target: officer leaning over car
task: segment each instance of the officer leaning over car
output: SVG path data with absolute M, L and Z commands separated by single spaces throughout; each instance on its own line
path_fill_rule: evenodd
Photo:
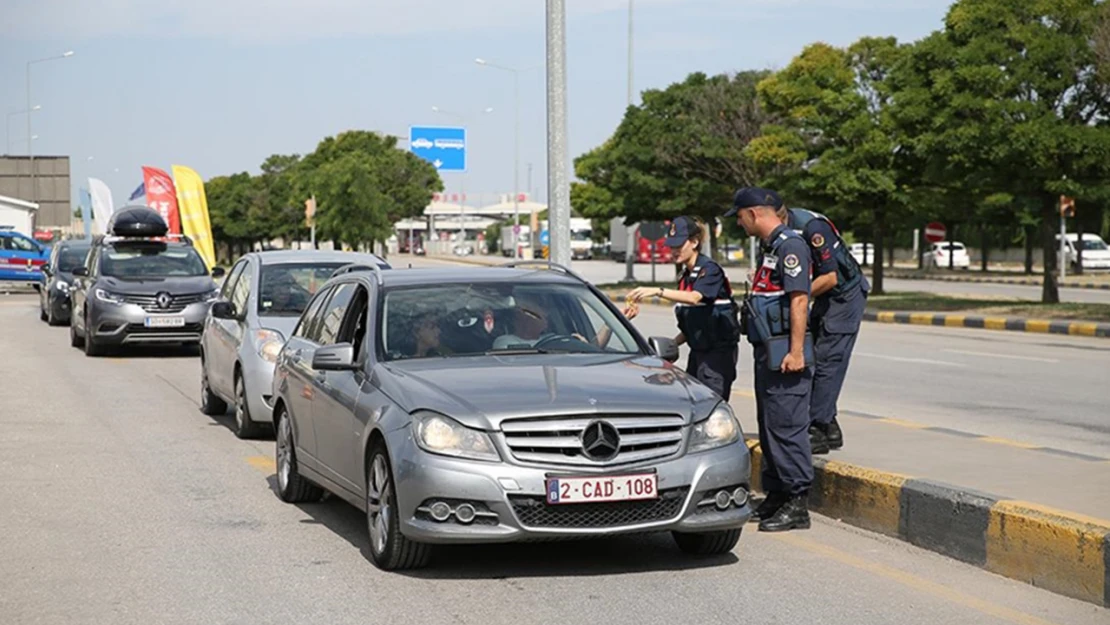
M 778 212 L 780 219 L 803 238 L 811 247 L 813 280 L 811 297 L 814 301 L 810 316 L 810 327 L 814 337 L 815 367 L 810 409 L 811 423 L 809 433 L 813 454 L 821 454 L 843 447 L 843 435 L 837 420 L 837 400 L 842 389 L 863 316 L 870 284 L 833 223 L 826 216 L 806 209 L 783 207 Z
M 736 192 L 732 207 L 723 217 L 736 216 L 737 223 L 751 235 L 761 238 L 761 261 L 753 279 L 752 291 L 745 300 L 746 335 L 753 346 L 755 389 L 762 464 L 761 482 L 767 497 L 755 512 L 760 531 L 781 531 L 810 528 L 807 497 L 814 475 L 809 437 L 809 406 L 813 375 L 812 338 L 807 333 L 808 304 L 811 286 L 810 267 L 810 248 L 803 239 L 780 220 L 776 212 L 783 204 L 775 191 L 757 188 L 742 188 Z
M 726 401 L 730 398 L 732 385 L 735 380 L 741 330 L 738 315 L 738 308 L 732 296 L 732 289 L 722 266 L 701 252 L 707 233 L 707 227 L 693 217 L 681 216 L 673 220 L 665 244 L 672 249 L 675 261 L 683 270 L 677 289 L 640 287 L 629 293 L 628 300 L 634 304 L 649 296 L 654 296 L 674 302 L 679 333 L 675 342 L 689 345 L 687 372 L 709 387 Z

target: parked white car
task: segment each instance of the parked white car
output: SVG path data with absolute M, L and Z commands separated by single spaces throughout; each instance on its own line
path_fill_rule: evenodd
M 856 243 L 851 245 L 850 249 L 850 253 L 859 265 L 869 265 L 874 263 L 874 245 L 867 243 Z
M 950 264 L 949 256 L 951 256 L 951 267 L 962 269 L 970 269 L 970 258 L 967 250 L 962 242 L 949 242 L 945 241 L 932 244 L 930 249 L 924 253 L 924 263 L 926 267 L 948 268 Z
M 1082 261 L 1084 270 L 1110 269 L 1110 247 L 1099 235 L 1083 233 Z M 1077 265 L 1078 254 L 1076 248 L 1078 237 L 1077 233 L 1067 233 L 1065 236 L 1067 261 L 1070 268 L 1074 271 Z M 1056 234 L 1056 244 L 1059 245 L 1060 235 Z

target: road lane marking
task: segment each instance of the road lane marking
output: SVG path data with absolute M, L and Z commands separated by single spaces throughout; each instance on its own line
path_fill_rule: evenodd
M 900 419 L 888 417 L 878 419 L 879 422 L 912 429 L 925 429 L 929 427 L 928 425 Z
M 899 362 L 915 363 L 922 364 L 931 364 L 954 367 L 967 367 L 968 365 L 961 363 L 928 359 L 891 356 L 879 354 L 863 352 L 855 352 L 855 355 L 860 356 L 871 357 Z
M 246 462 L 256 469 L 269 474 L 276 471 L 276 464 L 273 458 L 266 456 L 251 456 L 246 458 Z
M 1005 358 L 1019 360 L 1032 361 L 1050 363 L 1059 363 L 1061 360 L 1048 358 L 1010 355 L 1001 354 L 995 353 L 981 352 L 969 350 L 949 349 L 943 349 L 944 352 L 994 358 Z
M 1023 449 L 1032 450 L 1041 449 L 1041 447 L 1039 446 L 1003 438 L 995 437 L 981 437 L 977 439 L 982 442 L 997 444 Z
M 942 599 L 987 615 L 1022 625 L 1058 625 L 1053 622 L 1004 606 L 990 602 L 907 572 L 876 562 L 869 561 L 857 556 L 796 535 L 782 534 L 773 534 L 772 538 L 823 556 L 841 563 L 879 576 L 928 595 Z

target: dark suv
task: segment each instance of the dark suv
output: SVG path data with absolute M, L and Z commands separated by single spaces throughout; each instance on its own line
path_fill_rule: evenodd
M 122 208 L 114 214 L 110 229 L 112 234 L 95 238 L 85 266 L 73 270 L 74 279 L 70 292 L 72 307 L 70 330 L 72 346 L 83 346 L 87 355 L 99 355 L 112 346 L 135 344 L 199 344 L 208 309 L 219 293 L 214 279 L 224 275 L 221 267 L 210 272 L 202 257 L 187 238 L 179 235 L 167 235 L 165 223 L 157 213 L 144 206 Z

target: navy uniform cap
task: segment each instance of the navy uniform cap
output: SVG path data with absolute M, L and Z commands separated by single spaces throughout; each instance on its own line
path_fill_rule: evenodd
M 747 187 L 737 190 L 734 195 L 733 206 L 722 216 L 727 217 L 731 217 L 735 215 L 742 209 L 760 206 L 766 206 L 777 210 L 782 207 L 782 201 L 779 195 L 775 191 L 756 187 Z
M 672 220 L 669 232 L 665 240 L 665 245 L 669 247 L 680 247 L 689 239 L 693 236 L 696 230 L 697 226 L 695 222 L 692 218 L 684 216 L 680 216 Z

